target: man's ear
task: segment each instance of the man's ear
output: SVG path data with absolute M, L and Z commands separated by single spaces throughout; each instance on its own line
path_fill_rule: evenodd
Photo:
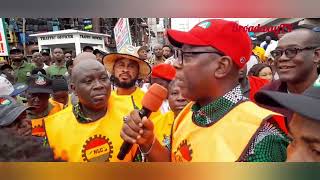
M 313 61 L 315 62 L 313 63 L 319 64 L 320 62 L 320 48 L 317 48 L 315 51 L 315 57 Z
M 70 84 L 70 88 L 71 88 L 73 92 L 77 92 L 75 90 L 75 86 L 74 82 L 71 82 Z
M 227 56 L 224 56 L 216 60 L 217 62 L 217 67 L 215 72 L 214 73 L 215 77 L 219 79 L 219 78 L 223 78 L 229 74 L 232 69 L 233 65 L 234 65 L 232 60 L 231 58 Z

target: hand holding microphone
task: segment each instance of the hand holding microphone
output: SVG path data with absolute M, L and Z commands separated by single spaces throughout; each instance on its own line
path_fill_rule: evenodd
M 118 159 L 123 160 L 127 153 L 131 150 L 132 144 L 138 144 L 143 150 L 144 148 L 148 149 L 152 146 L 155 136 L 153 130 L 154 129 L 153 124 L 148 118 L 152 112 L 156 112 L 160 107 L 163 101 L 163 100 L 167 98 L 167 90 L 163 87 L 157 84 L 153 84 L 143 98 L 142 103 L 143 108 L 140 110 L 135 110 L 125 117 L 125 122 L 123 126 L 120 134 L 122 139 L 125 141 L 122 145 L 120 151 L 118 155 Z

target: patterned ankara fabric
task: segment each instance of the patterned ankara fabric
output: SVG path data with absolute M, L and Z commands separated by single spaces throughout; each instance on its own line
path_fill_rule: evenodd
M 238 160 L 244 162 L 281 162 L 286 160 L 286 149 L 289 143 L 289 140 L 285 133 L 279 128 L 276 122 L 272 117 L 264 123 L 256 135 L 243 156 Z M 197 125 L 202 127 L 206 127 L 222 118 L 225 114 L 229 112 L 239 101 L 248 99 L 242 95 L 240 86 L 237 86 L 229 92 L 222 97 L 211 103 L 201 108 L 197 103 L 192 106 L 193 116 L 193 122 Z
M 81 123 L 89 123 L 94 121 L 94 120 L 90 118 L 85 116 L 82 111 L 81 109 L 81 105 L 79 103 L 74 106 L 73 107 L 73 113 L 78 121 Z
M 251 144 L 245 154 L 239 161 L 248 162 L 281 162 L 286 160 L 286 149 L 289 143 L 289 139 L 286 135 L 286 134 L 281 131 L 275 123 L 271 122 L 266 122 L 263 126 L 259 131 Z
M 286 160 L 286 149 L 289 143 L 289 140 L 285 133 L 277 126 L 276 120 L 271 117 L 265 121 L 257 131 L 242 154 L 237 161 L 246 162 L 280 162 Z M 249 100 L 242 95 L 240 85 L 239 85 L 227 93 L 222 97 L 211 103 L 201 108 L 198 104 L 194 104 L 191 109 L 193 113 L 192 118 L 193 122 L 197 125 L 203 127 L 207 127 L 211 125 L 222 118 L 236 106 L 240 101 Z M 140 153 L 138 153 L 133 161 L 139 162 L 146 160 L 142 158 Z
M 235 106 L 239 101 L 247 99 L 242 95 L 240 85 L 239 85 L 222 97 L 203 107 L 199 107 L 201 106 L 197 104 L 192 105 L 193 119 L 194 123 L 198 125 L 198 126 L 205 127 L 220 119 L 221 118 Z

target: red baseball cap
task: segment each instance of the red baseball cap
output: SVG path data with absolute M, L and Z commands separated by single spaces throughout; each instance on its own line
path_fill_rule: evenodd
M 176 70 L 172 65 L 168 64 L 158 64 L 160 65 L 153 66 L 152 71 L 151 77 L 155 78 L 159 78 L 171 81 L 172 80 L 174 79 L 176 74 Z
M 236 22 L 219 19 L 209 19 L 199 23 L 193 27 L 190 31 L 186 32 L 174 30 L 168 30 L 167 32 L 168 38 L 173 46 L 180 47 L 184 44 L 199 46 L 210 46 L 222 52 L 226 55 L 231 57 L 233 61 L 237 64 L 239 68 L 243 67 L 249 59 L 252 51 L 251 46 L 251 41 L 249 37 L 247 32 L 242 29 Z

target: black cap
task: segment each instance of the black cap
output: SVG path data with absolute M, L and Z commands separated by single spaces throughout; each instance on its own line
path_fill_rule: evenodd
M 42 50 L 40 53 L 43 55 L 48 55 L 49 57 L 50 54 L 48 50 Z
M 31 75 L 28 79 L 28 87 L 29 85 L 27 92 L 32 93 L 45 93 L 49 94 L 53 93 L 52 88 L 52 83 L 50 79 L 45 75 L 40 72 L 37 74 Z
M 68 90 L 68 85 L 67 81 L 63 78 L 56 78 L 58 79 L 53 79 L 52 82 L 52 88 L 53 92 L 62 91 L 68 91 L 69 89 Z
M 83 49 L 83 51 L 89 50 L 94 51 L 93 47 L 91 46 L 84 46 Z
M 103 56 L 107 55 L 107 53 L 102 51 L 98 49 L 95 49 L 93 52 L 94 56 L 95 55 L 99 53 L 103 55 Z
M 20 49 L 16 47 L 12 47 L 9 52 L 11 54 L 20 54 L 24 52 Z
M 303 94 L 291 94 L 278 92 L 274 91 L 270 91 L 262 90 L 257 93 L 256 92 L 255 98 L 256 102 L 257 102 L 264 105 L 275 107 L 279 107 L 288 109 L 300 115 L 314 120 L 319 120 L 320 122 L 320 113 L 319 109 L 320 105 L 320 76 L 319 76 L 312 86 L 307 89 Z

